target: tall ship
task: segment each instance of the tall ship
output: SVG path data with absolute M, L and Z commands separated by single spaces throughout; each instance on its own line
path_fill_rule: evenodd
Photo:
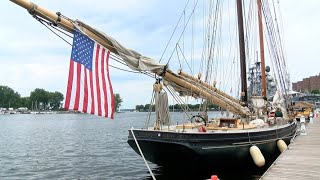
M 189 0 L 184 9 L 175 29 L 181 29 L 172 52 L 168 57 L 164 57 L 157 61 L 125 47 L 115 39 L 79 20 L 73 20 L 60 13 L 55 13 L 35 4 L 25 0 L 10 0 L 14 3 L 26 9 L 34 18 L 47 25 L 72 35 L 79 31 L 101 45 L 110 50 L 112 58 L 122 63 L 133 71 L 150 76 L 154 80 L 151 104 L 155 106 L 155 118 L 151 119 L 149 114 L 144 128 L 130 128 L 127 142 L 133 150 L 150 162 L 163 166 L 169 166 L 179 164 L 196 164 L 200 163 L 219 167 L 252 165 L 260 167 L 271 161 L 284 150 L 296 134 L 297 123 L 293 120 L 291 102 L 287 93 L 289 89 L 288 75 L 286 67 L 286 62 L 282 46 L 282 40 L 276 19 L 277 14 L 271 2 L 258 0 L 254 1 L 234 0 L 234 7 L 222 1 L 208 1 L 189 3 Z M 200 24 L 204 25 L 203 37 L 201 41 L 202 51 L 196 52 L 194 42 L 198 40 L 194 38 L 195 28 L 197 24 L 193 19 L 196 15 L 196 7 L 205 10 Z M 184 122 L 177 123 L 170 115 L 168 96 L 178 102 L 185 116 Z M 225 114 L 220 117 L 210 117 L 210 104 L 216 105 Z M 188 101 L 195 100 L 201 104 L 196 112 L 188 107 Z M 268 57 L 272 67 L 266 66 L 264 40 L 267 40 L 269 56 Z M 228 7 L 235 11 L 230 14 L 225 14 Z M 192 42 L 188 49 L 185 44 L 187 40 Z M 251 60 L 252 66 L 248 69 Z

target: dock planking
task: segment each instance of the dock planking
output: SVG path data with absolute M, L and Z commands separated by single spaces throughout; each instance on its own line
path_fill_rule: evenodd
M 309 123 L 306 127 L 306 131 L 307 135 L 300 135 L 295 138 L 293 143 L 290 144 L 288 149 L 281 154 L 277 159 L 264 174 L 260 179 L 263 180 L 275 180 L 279 179 L 283 180 L 287 179 L 289 180 L 299 178 L 297 179 L 319 180 L 320 178 L 320 124 L 320 118 L 314 118 L 313 123 Z

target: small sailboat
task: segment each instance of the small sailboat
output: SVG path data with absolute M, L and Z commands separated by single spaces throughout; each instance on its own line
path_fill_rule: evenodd
M 252 2 L 246 3 L 241 0 L 236 0 L 236 21 L 228 24 L 237 24 L 236 39 L 239 45 L 231 47 L 240 51 L 233 56 L 229 56 L 231 60 L 222 55 L 219 48 L 224 49 L 219 42 L 225 34 L 218 35 L 222 28 L 222 1 L 209 1 L 209 9 L 204 17 L 208 19 L 205 24 L 204 49 L 197 63 L 196 58 L 192 58 L 193 66 L 199 66 L 198 74 L 194 77 L 196 71 L 187 64 L 192 74 L 187 73 L 182 67 L 181 61 L 186 61 L 185 52 L 181 46 L 181 35 L 173 52 L 177 53 L 180 67 L 177 73 L 171 70 L 171 56 L 166 64 L 162 64 L 152 58 L 146 57 L 133 50 L 128 49 L 111 37 L 78 20 L 73 20 L 58 13 L 54 13 L 26 0 L 10 0 L 29 11 L 32 16 L 72 34 L 78 30 L 111 51 L 111 56 L 125 63 L 129 68 L 142 74 L 150 75 L 157 81 L 153 85 L 153 101 L 156 107 L 154 125 L 149 127 L 149 118 L 144 128 L 129 130 L 128 143 L 140 156 L 139 146 L 145 158 L 151 162 L 164 166 L 183 163 L 195 164 L 199 162 L 214 166 L 242 166 L 246 164 L 254 164 L 259 167 L 263 166 L 281 152 L 296 134 L 296 125 L 291 115 L 290 100 L 286 93 L 288 89 L 287 82 L 287 72 L 284 57 L 282 53 L 281 40 L 280 36 L 276 35 L 268 2 L 264 2 L 263 7 L 260 0 L 253 6 Z M 243 12 L 243 5 L 249 4 L 251 8 L 256 7 L 259 29 L 260 61 L 256 60 L 255 68 L 247 68 L 247 63 L 249 44 L 248 37 L 251 33 L 248 20 L 244 20 L 244 15 L 248 18 L 254 15 Z M 185 122 L 180 124 L 171 124 L 172 120 L 170 116 L 167 91 L 180 103 L 186 115 Z M 265 64 L 264 55 L 262 10 L 264 12 L 265 22 L 267 26 L 269 48 L 271 53 L 270 57 L 274 65 L 274 78 L 269 74 L 270 70 Z M 221 86 L 217 81 L 217 77 L 226 79 L 233 74 L 237 75 L 229 81 L 242 89 L 233 90 L 235 96 L 220 90 Z M 179 96 L 191 97 L 202 100 L 201 112 L 197 113 L 188 110 L 187 103 L 183 103 Z M 226 115 L 219 118 L 208 117 L 208 103 L 217 105 L 226 112 Z M 226 66 L 229 72 L 219 73 L 217 59 L 221 57 L 221 66 Z M 269 113 L 273 110 L 281 111 L 281 117 L 270 117 Z M 199 1 L 191 7 L 191 15 L 193 15 Z M 182 35 L 188 23 L 183 26 Z M 225 63 L 228 59 L 230 67 Z M 248 72 L 250 76 L 248 85 Z M 246 33 L 244 26 L 246 21 Z M 239 69 L 231 69 L 237 66 Z

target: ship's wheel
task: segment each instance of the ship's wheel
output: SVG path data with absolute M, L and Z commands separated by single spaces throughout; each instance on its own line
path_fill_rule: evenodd
M 206 122 L 207 123 L 203 116 L 199 115 L 193 115 L 190 120 L 192 121 L 190 122 L 200 122 L 198 123 L 203 122 L 204 122 L 205 127 L 206 126 Z

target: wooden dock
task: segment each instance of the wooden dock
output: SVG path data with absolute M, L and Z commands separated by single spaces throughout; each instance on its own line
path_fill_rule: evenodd
M 275 180 L 279 179 L 283 180 L 287 179 L 290 180 L 295 179 L 320 180 L 320 118 L 314 118 L 312 123 L 307 124 L 306 129 L 307 135 L 300 135 L 295 138 L 293 143 L 290 144 L 288 149 L 281 154 L 277 159 L 264 174 L 260 179 L 265 180 Z

